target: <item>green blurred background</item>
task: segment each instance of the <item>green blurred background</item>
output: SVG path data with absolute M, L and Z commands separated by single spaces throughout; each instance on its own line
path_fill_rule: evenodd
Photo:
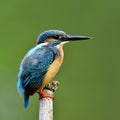
M 50 29 L 59 29 L 64 31 L 70 34 L 81 35 L 85 35 L 93 37 L 93 39 L 89 41 L 79 41 L 70 43 L 64 46 L 65 53 L 65 57 L 64 62 L 59 72 L 54 79 L 60 81 L 61 85 L 57 91 L 56 91 L 54 103 L 54 120 L 120 120 L 120 75 L 119 71 L 120 67 L 120 1 L 118 0 L 66 0 L 62 0 L 58 1 L 54 0 L 9 0 L 0 0 L 0 120 L 38 120 L 38 115 L 39 103 L 37 94 L 31 97 L 29 106 L 26 111 L 23 107 L 23 97 L 20 97 L 17 91 L 16 87 L 17 77 L 19 65 L 23 57 L 27 51 L 31 48 L 35 46 L 37 38 L 40 32 Z

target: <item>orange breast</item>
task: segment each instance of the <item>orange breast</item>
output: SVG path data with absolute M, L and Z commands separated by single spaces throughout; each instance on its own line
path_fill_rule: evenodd
M 58 71 L 63 61 L 64 55 L 63 50 L 60 46 L 60 48 L 57 49 L 60 51 L 60 56 L 59 57 L 57 56 L 54 61 L 50 66 L 51 67 L 49 67 L 44 79 L 41 87 L 39 88 L 42 89 L 51 81 Z

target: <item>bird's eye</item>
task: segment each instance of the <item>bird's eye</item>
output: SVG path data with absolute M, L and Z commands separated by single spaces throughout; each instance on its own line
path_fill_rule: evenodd
M 55 39 L 59 39 L 60 36 L 58 35 L 54 35 L 53 38 Z

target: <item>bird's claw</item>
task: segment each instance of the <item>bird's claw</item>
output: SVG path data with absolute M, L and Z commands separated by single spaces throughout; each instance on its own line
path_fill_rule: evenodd
M 60 84 L 58 81 L 53 81 L 49 83 L 45 86 L 45 88 L 44 89 L 40 89 L 36 92 L 40 94 L 40 98 L 47 98 L 54 99 L 53 94 L 56 90 Z
M 53 95 L 48 94 L 44 93 L 41 89 L 39 92 L 40 95 L 40 99 L 44 98 L 48 98 L 53 99 L 54 98 Z

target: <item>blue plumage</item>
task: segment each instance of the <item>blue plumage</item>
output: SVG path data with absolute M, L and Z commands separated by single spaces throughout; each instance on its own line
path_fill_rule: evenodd
M 18 76 L 18 83 L 17 85 L 19 93 L 24 94 L 24 106 L 26 109 L 27 105 L 28 107 L 29 95 L 33 95 L 39 88 L 41 85 L 43 81 L 43 79 L 47 71 L 47 70 L 52 62 L 54 61 L 55 57 L 60 55 L 59 51 L 54 47 L 53 46 L 55 45 L 50 45 L 50 47 L 47 45 L 37 45 L 37 46 L 29 51 L 24 58 L 21 64 Z
M 40 34 L 37 40 L 37 44 L 44 43 L 46 39 L 48 39 L 56 36 L 57 35 L 62 36 L 67 34 L 63 31 L 57 30 L 47 30 L 49 31 L 45 31 Z
M 28 107 L 29 99 L 29 95 L 28 94 L 24 94 L 24 108 L 27 108 Z

